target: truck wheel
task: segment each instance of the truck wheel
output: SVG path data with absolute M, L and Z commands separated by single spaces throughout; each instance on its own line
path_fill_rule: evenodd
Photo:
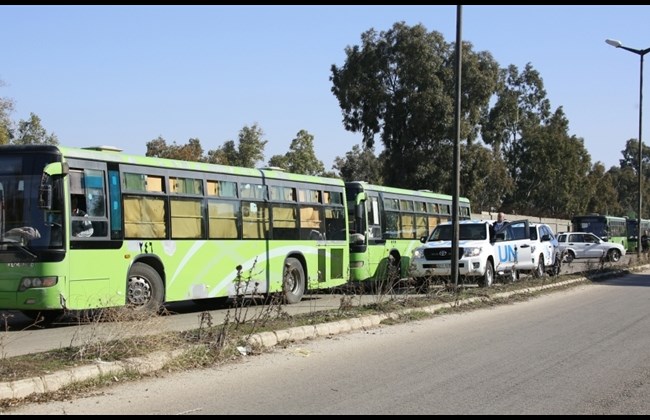
M 482 287 L 491 287 L 493 283 L 494 279 L 494 269 L 492 261 L 488 260 L 486 264 L 486 269 L 484 274 L 479 284 Z

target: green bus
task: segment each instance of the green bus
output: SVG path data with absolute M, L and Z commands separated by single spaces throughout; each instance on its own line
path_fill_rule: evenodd
M 407 276 L 411 252 L 413 248 L 421 244 L 420 238 L 426 236 L 440 223 L 452 220 L 452 196 L 421 190 L 410 190 L 369 184 L 363 181 L 346 182 L 346 197 L 348 202 L 350 245 L 350 281 L 355 282 L 371 282 L 389 285 L 396 280 Z M 470 201 L 462 196 L 459 200 L 459 219 L 471 219 Z
M 627 238 L 628 236 L 626 252 L 636 252 L 637 250 L 638 226 L 638 219 L 627 219 Z M 642 236 L 644 231 L 650 231 L 650 220 L 646 219 L 641 219 L 641 230 Z
M 628 247 L 628 220 L 624 217 L 595 214 L 573 216 L 571 220 L 572 231 L 577 232 L 589 232 L 594 234 L 606 242 L 620 243 L 627 251 Z
M 243 168 L 130 155 L 113 148 L 72 148 L 47 145 L 0 146 L 0 310 L 18 310 L 33 318 L 55 319 L 65 311 L 126 306 L 136 309 L 156 311 L 165 303 L 251 294 L 282 296 L 286 303 L 299 302 L 307 290 L 331 288 L 346 283 L 349 277 L 349 244 L 345 184 L 340 179 L 290 174 L 279 170 Z M 72 215 L 73 200 L 83 211 Z

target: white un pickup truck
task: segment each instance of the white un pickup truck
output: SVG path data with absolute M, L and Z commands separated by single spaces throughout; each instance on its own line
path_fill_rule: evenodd
M 539 265 L 536 260 L 540 257 L 534 251 L 530 237 L 530 226 L 527 220 L 510 222 L 496 233 L 490 220 L 461 220 L 459 224 L 458 253 L 458 275 L 463 277 L 463 281 L 476 282 L 484 288 L 492 285 L 496 276 L 503 276 L 512 281 L 516 280 L 520 270 L 529 272 Z M 409 268 L 409 275 L 419 282 L 440 281 L 445 282 L 451 280 L 452 233 L 453 225 L 450 221 L 437 226 L 429 236 L 421 238 L 422 245 L 413 250 Z

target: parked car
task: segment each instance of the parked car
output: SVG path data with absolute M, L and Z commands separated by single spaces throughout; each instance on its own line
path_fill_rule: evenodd
M 593 233 L 585 232 L 568 232 L 558 235 L 558 251 L 561 253 L 563 262 L 570 262 L 575 259 L 588 258 L 598 258 L 604 261 L 618 262 L 626 253 L 625 247 L 618 243 L 604 241 Z

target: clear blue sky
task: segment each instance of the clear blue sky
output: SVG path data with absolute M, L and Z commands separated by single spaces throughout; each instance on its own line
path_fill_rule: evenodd
M 449 43 L 456 40 L 456 6 L 247 6 L 0 6 L 0 37 L 3 41 L 0 69 L 0 97 L 14 99 L 16 108 L 11 120 L 28 119 L 31 111 L 39 116 L 47 132 L 56 134 L 61 144 L 73 146 L 114 145 L 130 153 L 145 154 L 147 142 L 161 135 L 169 143 L 185 144 L 191 138 L 198 138 L 206 151 L 236 139 L 242 127 L 257 123 L 266 134 L 265 162 L 274 154 L 284 154 L 299 130 L 304 129 L 314 135 L 315 153 L 329 171 L 336 156 L 344 156 L 362 136 L 344 131 L 340 108 L 331 91 L 330 66 L 345 64 L 345 46 L 359 45 L 361 34 L 369 29 L 388 30 L 398 20 L 441 32 Z M 553 110 L 562 105 L 570 123 L 570 133 L 583 138 L 593 162 L 600 161 L 607 167 L 618 165 L 626 140 L 638 137 L 639 89 L 639 55 L 606 45 L 605 38 L 614 38 L 637 50 L 650 47 L 650 6 L 467 6 L 462 7 L 462 37 L 478 51 L 489 51 L 503 68 L 513 63 L 521 69 L 529 62 L 540 72 Z M 646 115 L 650 115 L 650 54 L 647 65 Z M 644 143 L 650 144 L 650 126 L 644 117 Z

